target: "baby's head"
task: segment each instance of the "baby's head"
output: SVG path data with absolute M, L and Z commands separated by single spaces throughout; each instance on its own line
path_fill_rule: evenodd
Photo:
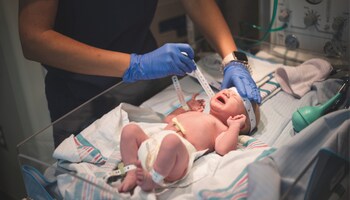
M 235 88 L 223 89 L 210 99 L 210 113 L 227 125 L 227 119 L 229 116 L 233 116 L 241 114 L 245 115 L 247 119 L 246 120 L 245 126 L 241 132 L 241 134 L 249 134 L 257 126 L 260 119 L 260 113 L 258 104 L 242 98 L 238 93 Z M 254 127 L 250 128 L 252 124 Z M 255 126 L 254 124 L 255 121 Z

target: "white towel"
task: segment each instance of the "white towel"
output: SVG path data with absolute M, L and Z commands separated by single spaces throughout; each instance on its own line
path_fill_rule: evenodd
M 294 67 L 283 66 L 276 69 L 276 79 L 280 84 L 282 89 L 286 92 L 298 98 L 300 98 L 310 90 L 313 83 L 318 81 L 322 81 L 326 79 L 329 75 L 333 69 L 329 62 L 325 60 L 317 58 L 315 58 L 306 61 L 298 66 Z

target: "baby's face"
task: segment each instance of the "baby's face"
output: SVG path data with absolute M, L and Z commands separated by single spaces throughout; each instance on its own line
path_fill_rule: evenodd
M 240 95 L 233 91 L 229 89 L 224 89 L 219 92 L 214 96 L 211 98 L 210 103 L 210 114 L 214 115 L 215 116 L 219 119 L 226 124 L 226 121 L 229 116 L 234 116 L 240 114 L 245 114 L 245 109 L 242 98 L 241 99 Z

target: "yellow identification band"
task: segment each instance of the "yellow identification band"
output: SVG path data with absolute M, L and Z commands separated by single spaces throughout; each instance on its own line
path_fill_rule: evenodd
M 135 170 L 137 168 L 136 165 L 132 164 L 126 165 L 125 167 L 124 163 L 120 162 L 117 166 L 118 169 L 105 173 L 107 174 L 103 177 L 103 181 L 104 180 L 108 182 L 109 178 L 113 177 L 124 176 L 128 171 Z
M 124 163 L 120 162 L 117 166 L 117 167 L 120 171 L 121 175 L 124 175 L 125 173 L 124 167 Z
M 175 126 L 185 135 L 185 130 L 183 126 L 179 123 L 176 117 L 175 117 L 171 119 L 173 120 L 172 121 Z

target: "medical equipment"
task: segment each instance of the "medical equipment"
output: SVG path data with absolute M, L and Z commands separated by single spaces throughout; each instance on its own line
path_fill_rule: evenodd
M 270 32 L 270 42 L 279 45 L 285 46 L 285 51 L 299 49 L 303 49 L 322 54 L 331 57 L 336 57 L 349 58 L 350 45 L 349 40 L 349 0 L 339 0 L 335 1 L 329 0 L 319 0 L 315 1 L 307 0 L 279 0 L 277 10 L 277 18 L 274 22 L 273 28 L 281 27 L 287 25 L 283 30 Z M 292 53 L 287 56 L 300 57 L 304 57 L 306 55 L 298 55 Z M 275 3 L 271 0 L 271 11 L 272 7 Z M 280 48 L 280 53 L 284 50 Z
M 235 179 L 244 173 L 245 177 L 249 174 L 249 183 L 257 175 L 262 175 L 270 171 L 255 169 L 253 174 L 244 167 L 255 160 L 260 153 L 264 152 L 259 159 L 263 158 L 275 151 L 279 155 L 276 160 L 285 159 L 285 152 L 298 160 L 291 162 L 294 167 L 288 169 L 282 166 L 287 162 L 279 163 L 278 167 L 284 173 L 293 173 L 293 177 L 300 175 L 296 169 L 303 169 L 303 161 L 309 159 L 322 143 L 322 138 L 326 138 L 327 132 L 336 135 L 335 130 L 324 129 L 324 136 L 320 136 L 317 123 L 307 130 L 310 134 L 299 134 L 293 137 L 290 133 L 292 129 L 290 120 L 293 108 L 301 103 L 307 104 L 318 97 L 317 92 L 321 94 L 330 92 L 328 85 L 337 84 L 332 80 L 315 86 L 317 89 L 309 93 L 302 100 L 294 99 L 282 92 L 277 94 L 261 106 L 261 111 L 266 117 L 261 120 L 258 126 L 258 132 L 246 140 L 242 139 L 241 144 L 248 144 L 247 151 L 241 150 L 233 152 L 223 157 L 214 154 L 209 154 L 197 160 L 191 174 L 191 178 L 185 180 L 175 187 L 169 188 L 163 193 L 148 193 L 152 198 L 156 194 L 158 199 L 164 199 L 183 198 L 197 194 L 204 199 L 208 195 L 220 195 L 226 191 L 228 195 L 232 194 L 230 190 L 240 182 Z M 116 168 L 112 165 L 121 158 L 116 153 L 118 149 L 118 136 L 122 127 L 129 121 L 142 122 L 146 120 L 155 123 L 160 121 L 154 119 L 155 111 L 164 114 L 166 110 L 153 102 L 159 102 L 159 98 L 148 100 L 153 105 L 152 109 L 143 110 L 139 107 L 125 107 L 128 105 L 121 105 L 109 112 L 100 119 L 94 122 L 77 137 L 70 137 L 65 145 L 55 150 L 54 155 L 58 160 L 52 158 L 52 151 L 44 151 L 46 138 L 51 136 L 50 130 L 44 130 L 19 147 L 20 163 L 32 166 L 49 176 L 50 172 L 61 174 L 52 180 L 59 180 L 54 183 L 58 188 L 63 196 L 55 199 L 70 198 L 86 195 L 92 198 L 101 195 L 110 195 L 111 199 L 123 199 L 114 188 L 103 180 L 104 175 Z M 189 92 L 202 91 L 201 86 L 189 76 L 180 80 Z M 161 92 L 164 97 L 171 99 L 177 98 L 172 86 Z M 290 146 L 296 149 L 292 151 L 288 149 L 283 152 L 284 146 L 288 146 L 289 141 L 294 139 L 298 143 Z M 270 185 L 261 183 L 254 187 L 253 194 L 259 189 Z M 138 189 L 134 191 L 134 198 L 139 200 L 141 194 Z M 34 149 L 48 155 L 31 154 Z M 101 158 L 105 161 L 94 164 L 95 158 Z M 36 187 L 33 182 L 28 188 L 33 191 Z M 305 137 L 293 138 L 297 136 L 311 136 L 315 137 L 303 139 Z M 240 185 L 240 188 L 246 188 L 250 185 Z M 302 193 L 298 192 L 291 191 L 291 195 Z M 341 117 L 337 122 L 346 122 Z M 211 186 L 213 177 L 217 181 Z M 249 148 L 256 148 L 260 147 L 250 152 Z M 262 178 L 257 181 L 268 181 Z M 273 186 L 272 189 L 280 189 Z M 302 149 L 303 153 L 297 152 Z M 310 140 L 313 142 L 310 147 Z M 231 171 L 234 165 L 235 170 Z M 189 81 L 189 85 L 184 82 Z M 289 188 L 285 185 L 284 189 Z
M 210 86 L 208 82 L 201 71 L 200 70 L 195 61 L 193 59 L 193 61 L 196 66 L 196 70 L 192 71 L 194 72 L 189 73 L 189 75 L 196 77 L 202 87 L 208 96 L 210 98 L 214 96 L 215 94 Z M 188 56 L 186 52 L 181 52 L 183 55 Z
M 299 132 L 305 128 L 319 118 L 325 114 L 334 104 L 338 102 L 343 95 L 346 90 L 348 86 L 348 79 L 342 86 L 339 90 L 338 93 L 322 105 L 316 106 L 308 106 L 300 108 L 295 112 L 293 113 L 292 120 L 293 127 L 296 132 Z
M 177 77 L 178 76 L 172 76 L 172 79 L 175 90 L 180 103 L 183 109 L 187 111 L 188 109 L 189 111 L 189 108 L 184 98 L 184 96 L 183 92 L 181 88 L 181 86 Z

